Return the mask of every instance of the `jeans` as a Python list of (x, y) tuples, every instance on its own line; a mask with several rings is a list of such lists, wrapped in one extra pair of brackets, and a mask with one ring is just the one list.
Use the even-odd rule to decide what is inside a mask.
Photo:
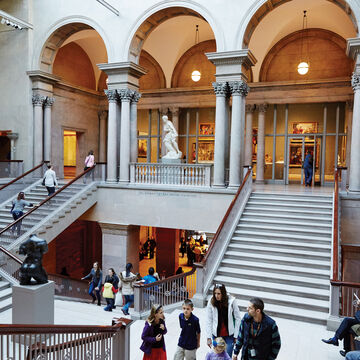
[[(226, 344), (226, 351), (231, 359), (232, 355), (234, 344), (234, 337), (232, 336), (222, 336)], [(217, 337), (213, 336), (213, 340)]]
[[(17, 235), (20, 236), (22, 221), (19, 221), (14, 225), (12, 230), (13, 232), (17, 231)], [(14, 220), (16, 220), (22, 216), (23, 216), (23, 212), (21, 211), (13, 211), (12, 214)]]
[[(96, 290), (95, 289), (96, 286), (95, 285), (93, 282), (91, 282), (89, 288), (88, 294), (92, 297), (95, 302), (96, 298), (98, 301), (98, 305), (100, 305), (101, 301), (100, 291), (100, 287), (99, 290)], [(96, 296), (95, 298), (94, 291), (95, 290)]]
[(49, 196), (55, 193), (55, 186), (51, 187), (46, 186), (48, 192), (48, 196)]
[(125, 299), (125, 304), (122, 309), (126, 313), (128, 313), (128, 310), (130, 306), (134, 303), (134, 295), (124, 295)]
[(360, 351), (352, 351), (347, 353), (345, 359), (348, 360), (360, 360)]
[(112, 311), (112, 310), (114, 306), (114, 299), (112, 298), (105, 298), (107, 305), (104, 309), (106, 311)]
[(187, 350), (179, 346), (177, 346), (177, 349), (173, 360), (196, 360), (196, 353), (197, 349), (189, 350)]
[(345, 351), (347, 352), (351, 350), (351, 343), (350, 345), (351, 338), (351, 334), (355, 334), (354, 333), (351, 329), (352, 325), (358, 324), (358, 321), (354, 318), (347, 317), (342, 320), (342, 321), (339, 327), (335, 333), (336, 337), (340, 340), (343, 340), (343, 346)]
[(311, 185), (313, 172), (313, 168), (311, 167), (306, 167), (304, 168), (305, 178), (305, 184), (307, 185)]

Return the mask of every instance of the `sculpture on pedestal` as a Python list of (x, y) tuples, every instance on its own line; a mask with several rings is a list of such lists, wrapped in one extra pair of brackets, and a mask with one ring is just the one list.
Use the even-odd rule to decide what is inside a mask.
[(178, 134), (174, 126), (171, 121), (169, 121), (167, 116), (165, 114), (163, 117), (162, 115), (163, 125), (163, 130), (165, 135), (163, 141), (163, 143), (166, 149), (166, 155), (161, 158), (166, 159), (181, 159), (183, 153), (179, 150), (178, 146), (177, 141)]
[[(42, 266), (42, 260), (43, 254), (48, 251), (48, 246), (45, 240), (41, 239), (34, 235), (31, 235), (27, 240), (20, 245), (19, 254), (27, 256), (20, 268), (20, 285), (28, 285), (43, 284), (48, 282), (48, 278), (47, 274), (45, 270)], [(35, 279), (35, 283), (31, 281), (32, 278)]]

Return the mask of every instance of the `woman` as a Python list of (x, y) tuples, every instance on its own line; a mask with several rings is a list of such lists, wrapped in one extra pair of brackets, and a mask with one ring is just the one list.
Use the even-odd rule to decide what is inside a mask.
[(122, 309), (123, 314), (126, 315), (130, 315), (128, 310), (130, 306), (134, 303), (134, 296), (133, 283), (137, 280), (138, 276), (132, 273), (131, 271), (133, 267), (131, 263), (126, 264), (126, 270), (120, 273), (120, 276), (122, 293), (125, 298), (125, 304)]
[[(95, 303), (96, 299), (98, 300), (97, 305), (99, 306), (101, 305), (101, 301), (100, 292), (102, 285), (102, 272), (99, 266), (98, 262), (94, 262), (93, 267), (88, 275), (82, 278), (81, 280), (90, 279), (91, 279), (89, 287), (88, 293), (92, 298), (92, 303)], [(95, 295), (94, 293), (95, 290)]]
[(58, 183), (56, 178), (56, 174), (54, 170), (53, 171), (53, 166), (50, 164), (48, 164), (48, 170), (45, 172), (43, 180), (43, 183), (47, 189), (48, 193), (48, 197), (49, 196), (55, 193), (55, 186), (58, 186)]
[(213, 291), (213, 295), (207, 305), (207, 324), (206, 328), (207, 334), (207, 345), (211, 348), (212, 341), (214, 338), (221, 337), (225, 340), (227, 346), (226, 351), (231, 358), (232, 355), (233, 347), (238, 335), (241, 319), (239, 310), (236, 299), (228, 294), (224, 284), (215, 284)]
[(145, 324), (142, 334), (142, 338), (143, 342), (140, 348), (144, 353), (143, 360), (167, 360), (164, 338), (164, 336), (167, 332), (164, 320), (165, 319), (162, 306), (158, 305), (152, 304), (150, 314)]
[[(106, 275), (104, 283), (109, 282), (111, 282), (116, 290), (118, 290), (119, 284), (120, 279), (119, 278), (115, 272), (116, 271), (112, 268), (109, 268), (108, 271), (108, 275)], [(115, 309), (116, 307), (114, 304), (112, 308)], [(111, 281), (108, 280), (112, 279), (111, 280)]]
[[(86, 158), (85, 157), (84, 166), (84, 171), (85, 171), (94, 166), (95, 162), (94, 158), (94, 154), (93, 150), (90, 150)], [(86, 182), (86, 180), (89, 175), (90, 172), (88, 172), (83, 178), (84, 185)]]
[[(11, 211), (14, 221), (15, 221), (24, 215), (24, 207), (26, 206), (33, 207), (33, 204), (25, 200), (25, 196), (24, 192), (20, 192), (17, 197), (17, 199), (12, 201), (12, 207)], [(13, 226), (12, 230), (13, 234), (17, 229), (17, 236), (20, 236), (21, 229), (21, 225), (22, 221), (20, 220)]]

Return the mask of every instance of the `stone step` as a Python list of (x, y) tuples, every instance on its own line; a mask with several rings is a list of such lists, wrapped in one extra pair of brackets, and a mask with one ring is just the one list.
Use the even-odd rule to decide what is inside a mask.
[(1, 290), (0, 293), (0, 301), (7, 299), (12, 297), (12, 289), (11, 287), (7, 287), (7, 288)]
[(300, 212), (309, 210), (314, 211), (321, 210), (329, 212), (332, 210), (332, 206), (317, 204), (316, 205), (312, 204), (300, 204), (292, 203), (290, 202), (285, 204), (281, 203), (277, 203), (269, 201), (269, 202), (258, 200), (253, 199), (249, 199), (248, 204), (247, 202), (246, 208), (257, 206), (270, 209), (276, 210), (277, 209), (284, 209), (288, 210), (295, 209), (296, 211), (300, 211)]
[(272, 206), (267, 207), (255, 205), (249, 205), (247, 204), (244, 212), (250, 211), (258, 213), (259, 216), (263, 214), (263, 213), (267, 214), (278, 215), (284, 215), (295, 214), (299, 220), (299, 218), (305, 218), (314, 216), (322, 217), (328, 219), (328, 218), (332, 219), (332, 210), (327, 210), (321, 209), (314, 210), (310, 208), (305, 210), (305, 209), (301, 210), (294, 208), (283, 208), (279, 207), (275, 208), (271, 207)]
[(299, 219), (295, 221), (294, 219), (287, 219), (272, 217), (274, 218), (269, 218), (257, 215), (258, 216), (246, 216), (242, 215), (240, 223), (243, 224), (252, 224), (271, 225), (275, 227), (282, 226), (287, 227), (291, 229), (295, 229), (299, 227), (303, 227), (305, 229), (308, 227), (321, 229), (325, 230), (329, 230), (331, 232), (332, 228), (332, 224), (329, 220), (327, 223), (322, 223), (321, 221), (317, 221), (312, 224), (309, 224), (308, 220), (303, 219)]
[[(297, 224), (299, 220), (298, 212), (294, 215), (286, 213), (282, 214), (278, 214), (276, 215), (267, 211), (261, 212), (251, 210), (253, 211), (244, 211), (242, 215), (241, 219), (251, 219), (255, 218), (267, 220), (275, 220), (292, 222), (296, 221)], [(306, 222), (307, 226), (314, 224), (321, 224), (325, 225), (326, 224), (332, 226), (332, 218), (330, 215), (325, 217), (317, 216), (313, 214), (311, 217), (306, 217)], [(300, 221), (304, 219), (305, 218), (300, 218)]]
[(293, 192), (289, 193), (277, 192), (264, 192), (256, 190), (251, 193), (251, 196), (256, 197), (280, 197), (286, 199), (294, 198), (296, 199), (300, 198), (324, 200), (332, 200), (333, 196), (329, 194), (329, 195), (320, 194), (314, 193), (299, 193)]
[(12, 307), (12, 298), (10, 297), (5, 299), (4, 299), (0, 301), (0, 312), (3, 312), (7, 310)]
[(321, 197), (319, 198), (311, 196), (304, 196), (306, 197), (299, 196), (295, 196), (287, 195), (289, 196), (279, 195), (262, 195), (254, 193), (252, 193), (250, 197), (250, 200), (259, 200), (268, 202), (271, 201), (271, 202), (284, 204), (288, 202), (290, 202), (298, 204), (309, 203), (307, 204), (323, 205), (332, 206), (333, 201), (332, 197)]

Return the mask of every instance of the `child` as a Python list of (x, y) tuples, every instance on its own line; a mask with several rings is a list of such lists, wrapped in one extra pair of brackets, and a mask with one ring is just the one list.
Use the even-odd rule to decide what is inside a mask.
[(161, 305), (152, 304), (150, 314), (145, 324), (142, 334), (142, 338), (143, 342), (140, 348), (144, 353), (143, 360), (167, 360), (165, 347), (164, 336), (167, 331), (164, 320), (165, 318), (163, 313), (163, 309)]
[(229, 360), (231, 359), (227, 352), (226, 351), (226, 344), (225, 340), (221, 337), (219, 337), (213, 340), (213, 352), (208, 353), (206, 356), (205, 360)]
[(114, 307), (115, 296), (114, 294), (118, 292), (118, 288), (117, 290), (113, 285), (113, 278), (107, 277), (106, 282), (105, 282), (102, 290), (103, 292), (103, 297), (105, 298), (107, 305), (104, 309), (104, 311), (108, 311), (112, 312), (112, 308)]
[(174, 356), (174, 360), (196, 360), (196, 352), (200, 345), (200, 325), (199, 320), (192, 312), (194, 307), (192, 301), (187, 298), (183, 303), (182, 307), (183, 313), (179, 314), (179, 319), (181, 331), (176, 352)]

